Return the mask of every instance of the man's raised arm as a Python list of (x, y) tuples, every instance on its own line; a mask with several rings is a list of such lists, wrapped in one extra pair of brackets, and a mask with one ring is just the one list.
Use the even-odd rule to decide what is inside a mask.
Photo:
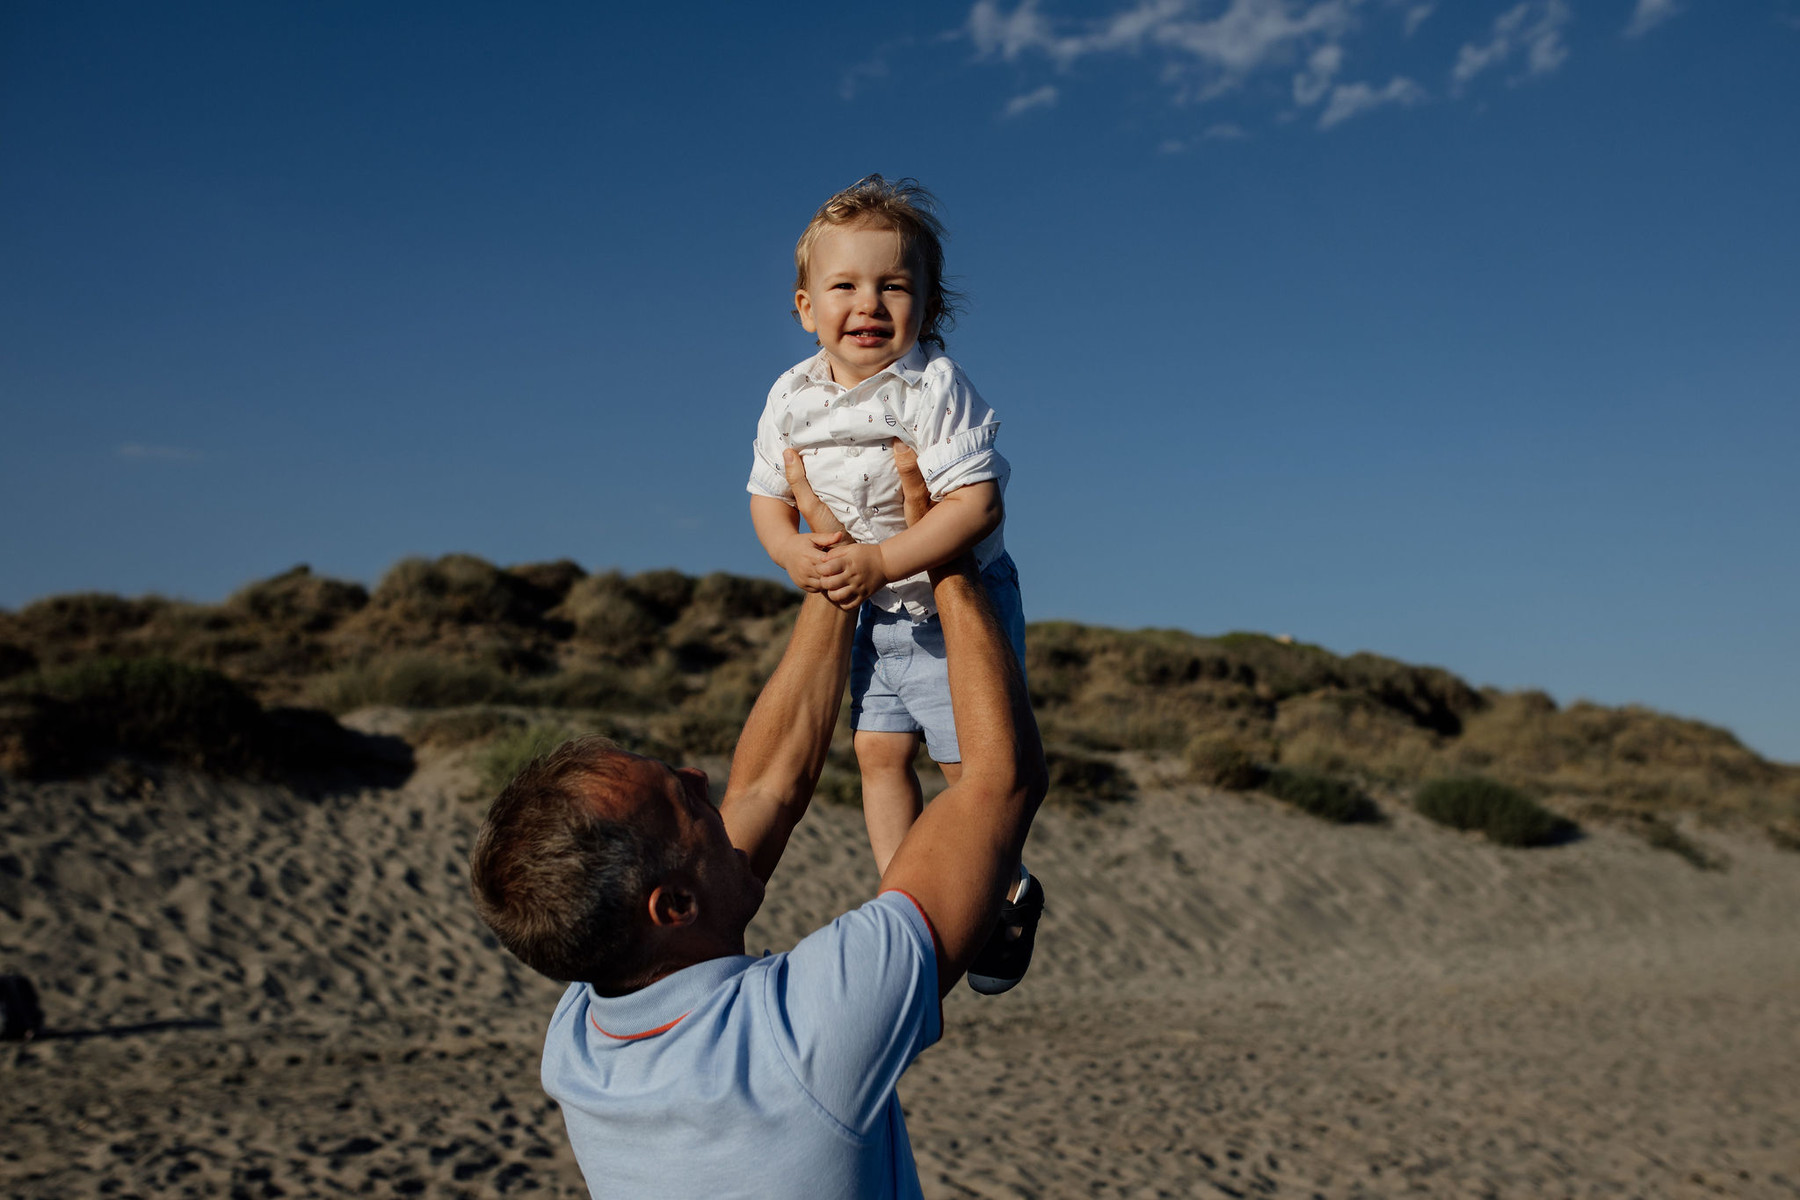
[[(971, 555), (930, 573), (945, 640), (954, 719), (963, 758), (961, 778), (929, 805), (898, 848), (881, 881), (881, 889), (904, 891), (921, 906), (937, 937), (940, 992), (947, 993), (986, 941), (1007, 888), (1015, 877), (1025, 837), (1046, 788), (1046, 771), (1038, 731), (1027, 700), (1021, 668), (991, 609)], [(896, 446), (896, 464), (902, 467), (909, 521), (924, 504), (924, 487), (909, 456)]]
[[(820, 774), (839, 713), (840, 701), (848, 673), (850, 640), (855, 627), (856, 611), (843, 612), (821, 593), (807, 593), (782, 659), (763, 689), (738, 739), (720, 812), (733, 845), (748, 855), (753, 872), (766, 882), (774, 872), (791, 833), (805, 813)], [(800, 507), (822, 548), (843, 537), (842, 526), (826, 507), (816, 501), (792, 451), (788, 451), (790, 480), (798, 473)]]

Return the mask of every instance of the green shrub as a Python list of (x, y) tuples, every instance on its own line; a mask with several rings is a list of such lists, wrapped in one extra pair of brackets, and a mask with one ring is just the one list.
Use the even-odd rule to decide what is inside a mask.
[(1206, 785), (1236, 791), (1252, 790), (1261, 785), (1268, 773), (1239, 740), (1229, 735), (1209, 733), (1196, 736), (1186, 745), (1185, 756), (1191, 773), (1195, 779)]
[(411, 771), (410, 754), (343, 729), (328, 715), (314, 710), (281, 708), (267, 710), (232, 680), (214, 671), (158, 658), (130, 660), (95, 659), (64, 670), (16, 681), (0, 699), (0, 767), (15, 775), (34, 778), (84, 773), (113, 755), (129, 755), (210, 773), (260, 778), (317, 772), (348, 765), (374, 766), (395, 784)]
[(133, 660), (97, 659), (21, 682), (33, 694), (21, 774), (59, 773), (81, 769), (107, 753), (124, 752), (195, 769), (234, 774), (260, 774), (273, 765), (268, 723), (259, 703), (233, 681), (214, 671), (155, 658)]
[(1480, 831), (1497, 844), (1516, 847), (1551, 845), (1568, 838), (1575, 830), (1573, 823), (1547, 810), (1516, 789), (1482, 776), (1463, 776), (1435, 780), (1421, 787), (1413, 800), (1418, 811), (1431, 820), (1458, 829)]
[(1351, 783), (1327, 775), (1287, 768), (1277, 768), (1269, 772), (1263, 787), (1264, 791), (1316, 817), (1338, 823), (1372, 822), (1379, 818), (1379, 810), (1371, 799)]
[(565, 724), (540, 722), (509, 729), (494, 737), (476, 756), (475, 763), (481, 795), (490, 799), (495, 796), (531, 761), (547, 753), (579, 734)]

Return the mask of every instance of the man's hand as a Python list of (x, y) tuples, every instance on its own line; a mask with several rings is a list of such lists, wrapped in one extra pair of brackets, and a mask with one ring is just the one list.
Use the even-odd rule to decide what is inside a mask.
[(828, 599), (843, 610), (853, 610), (890, 582), (883, 561), (880, 546), (854, 542), (836, 547), (826, 557), (819, 569)]
[(935, 505), (930, 497), (929, 490), (917, 465), (917, 456), (912, 447), (896, 438), (890, 443), (902, 489), (905, 519), (909, 527), (915, 524)]
[(791, 447), (783, 451), (784, 474), (793, 492), (797, 509), (808, 525), (816, 533), (844, 533), (844, 527), (832, 510), (818, 498), (811, 486), (800, 454)]

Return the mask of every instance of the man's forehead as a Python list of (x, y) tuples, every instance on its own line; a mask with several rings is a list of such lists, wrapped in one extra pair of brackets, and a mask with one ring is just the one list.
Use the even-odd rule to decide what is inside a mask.
[(611, 819), (630, 820), (649, 812), (666, 811), (668, 802), (679, 789), (679, 778), (669, 765), (659, 760), (622, 751), (617, 751), (592, 763), (584, 793), (598, 814)]

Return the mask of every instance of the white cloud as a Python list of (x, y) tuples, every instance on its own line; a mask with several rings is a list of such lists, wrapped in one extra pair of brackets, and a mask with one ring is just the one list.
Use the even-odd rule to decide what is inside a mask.
[(1481, 45), (1464, 43), (1452, 72), (1452, 90), (1458, 92), (1478, 75), (1523, 52), (1526, 64), (1525, 76), (1545, 74), (1558, 68), (1567, 58), (1568, 50), (1561, 31), (1570, 19), (1570, 11), (1564, 0), (1526, 0), (1495, 19), (1490, 38)]
[(840, 80), (839, 91), (841, 99), (848, 101), (853, 100), (866, 83), (885, 78), (889, 75), (889, 68), (885, 59), (878, 57), (861, 63), (854, 64), (845, 71)]
[(130, 443), (117, 446), (116, 453), (119, 458), (135, 460), (150, 460), (174, 462), (188, 462), (199, 461), (203, 456), (200, 451), (189, 448)]
[(1640, 37), (1656, 26), (1661, 24), (1679, 13), (1681, 9), (1676, 0), (1637, 0), (1633, 14), (1624, 31), (1626, 37)]
[(1039, 10), (1039, 0), (1022, 0), (1008, 13), (997, 0), (978, 0), (970, 12), (966, 30), (979, 55), (1013, 62), (1029, 54), (1043, 55), (1064, 69), (1090, 55), (1158, 50), (1171, 57), (1165, 82), (1177, 82), (1185, 72), (1199, 71), (1204, 77), (1203, 95), (1212, 95), (1231, 88), (1258, 69), (1291, 61), (1306, 44), (1337, 37), (1352, 27), (1355, 10), (1366, 0), (1229, 0), (1223, 11), (1210, 18), (1194, 18), (1195, 0), (1145, 0), (1105, 18), (1087, 21), (1053, 21)]
[(1055, 106), (1058, 98), (1058, 89), (1050, 85), (1045, 85), (1031, 92), (1014, 97), (1006, 105), (1002, 115), (1006, 118), (1012, 118), (1035, 109)]
[[(1074, 7), (1072, 0), (974, 0), (965, 25), (947, 35), (973, 45), (977, 59), (1025, 65), (1035, 61), (1063, 73), (1094, 59), (1135, 63), (1127, 68), (1162, 87), (1175, 105), (1204, 104), (1234, 93), (1252, 104), (1276, 91), (1270, 84), (1285, 77), (1293, 106), (1270, 114), (1276, 123), (1302, 119), (1307, 109), (1319, 112), (1317, 127), (1324, 130), (1376, 109), (1420, 104), (1431, 96), (1410, 74), (1393, 74), (1386, 83), (1345, 81), (1346, 64), (1377, 34), (1388, 44), (1368, 47), (1373, 59), (1410, 40), (1441, 6), (1440, 0), (1112, 0), (1119, 7), (1091, 16), (1066, 15), (1057, 9)], [(1457, 96), (1477, 78), (1495, 70), (1511, 84), (1559, 70), (1570, 54), (1566, 33), (1572, 19), (1571, 0), (1499, 0), (1505, 6), (1482, 37), (1462, 45), (1450, 72), (1449, 93)], [(1014, 96), (1002, 109), (1009, 118), (1061, 102), (1058, 89), (1048, 85)], [(1687, 0), (1636, 0), (1639, 21), (1661, 22)], [(1165, 148), (1193, 149), (1204, 136), (1175, 137)]]
[(1395, 76), (1385, 87), (1378, 89), (1361, 82), (1337, 86), (1332, 89), (1330, 99), (1321, 114), (1318, 125), (1321, 130), (1328, 129), (1347, 120), (1377, 108), (1394, 104), (1408, 106), (1422, 102), (1427, 96), (1423, 88), (1410, 79)]
[(1209, 140), (1241, 140), (1249, 138), (1249, 133), (1237, 124), (1228, 122), (1220, 122), (1209, 126), (1202, 134), (1203, 138)]
[(1342, 47), (1336, 44), (1328, 44), (1315, 50), (1308, 61), (1306, 70), (1296, 74), (1293, 80), (1293, 92), (1295, 103), (1304, 107), (1318, 103), (1328, 92), (1332, 78), (1341, 67), (1344, 55)]

